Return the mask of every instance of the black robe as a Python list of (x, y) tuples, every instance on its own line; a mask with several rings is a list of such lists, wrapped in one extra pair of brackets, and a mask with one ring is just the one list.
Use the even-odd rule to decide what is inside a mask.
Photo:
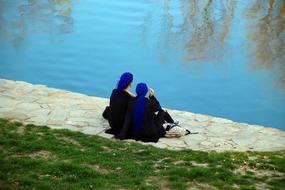
[[(164, 113), (165, 113), (161, 108), (160, 104), (154, 96), (153, 96), (149, 98), (145, 98), (144, 112), (144, 116), (141, 128), (136, 134), (133, 130), (134, 128), (133, 114), (136, 104), (137, 98), (131, 98), (128, 104), (128, 107), (123, 128), (121, 132), (117, 138), (122, 139), (128, 138), (128, 134), (129, 135), (136, 140), (140, 140), (146, 142), (156, 142), (160, 139), (159, 138), (164, 136), (165, 135), (165, 131), (162, 125), (162, 124), (164, 120)], [(157, 114), (154, 113), (158, 111), (159, 113)]]
[(106, 133), (117, 135), (119, 134), (123, 126), (127, 109), (129, 100), (130, 100), (132, 96), (127, 92), (123, 90), (121, 91), (114, 89), (111, 94), (109, 108), (104, 111), (103, 115), (108, 121), (111, 128), (112, 129), (107, 130)]

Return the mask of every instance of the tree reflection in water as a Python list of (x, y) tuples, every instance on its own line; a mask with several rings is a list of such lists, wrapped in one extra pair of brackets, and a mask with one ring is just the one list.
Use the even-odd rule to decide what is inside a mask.
[[(185, 49), (187, 50), (186, 59), (188, 61), (196, 60), (209, 61), (214, 61), (221, 59), (227, 49), (228, 45), (225, 40), (228, 34), (231, 23), (233, 16), (233, 10), (235, 5), (235, 1), (230, 1), (230, 3), (224, 1), (220, 3), (216, 3), (211, 0), (208, 0), (206, 4), (202, 5), (201, 0), (199, 4), (195, 5), (196, 1), (192, 1), (192, 5), (194, 8), (186, 18), (183, 26), (182, 27), (182, 31), (190, 30), (188, 40), (186, 40)], [(186, 23), (188, 18), (190, 24), (190, 25)]]
[(72, 0), (50, 0), (46, 1), (38, 0), (16, 1), (2, 0), (0, 3), (0, 41), (7, 41), (12, 44), (15, 48), (19, 48), (19, 47), (27, 36), (27, 35), (42, 34), (64, 34), (72, 32), (73, 28), (72, 8)]
[[(143, 33), (141, 36), (144, 41), (155, 41), (155, 44), (151, 44), (151, 48), (155, 48), (158, 56), (161, 62), (165, 62), (178, 54), (179, 61), (188, 65), (194, 63), (220, 63), (225, 64), (224, 60), (225, 56), (229, 56), (236, 47), (233, 47), (233, 41), (241, 40), (247, 52), (252, 53), (249, 55), (245, 55), (240, 51), (235, 51), (241, 54), (240, 57), (251, 57), (250, 65), (257, 69), (276, 69), (278, 66), (278, 75), (281, 86), (285, 87), (285, 10), (285, 0), (270, 0), (266, 1), (256, 0), (252, 1), (232, 0), (207, 0), (203, 1), (195, 0), (183, 0), (177, 1), (163, 0), (159, 7), (160, 1), (148, 2), (144, 4), (151, 4), (153, 7), (148, 10), (150, 14), (141, 15), (145, 17), (145, 22), (142, 27)], [(46, 34), (57, 35), (69, 33), (73, 31), (73, 0), (32, 0), (20, 1), (0, 0), (0, 40), (9, 42), (16, 48), (20, 46), (28, 35), (33, 34)], [(151, 39), (147, 39), (149, 35), (154, 35)], [(239, 32), (241, 36), (234, 37)], [(241, 31), (234, 31), (241, 28)], [(109, 16), (103, 14), (102, 17)], [(246, 41), (242, 38), (246, 36)], [(159, 31), (154, 31), (158, 28)]]
[(158, 40), (161, 47), (169, 48), (169, 44), (177, 47), (183, 52), (183, 56), (182, 62), (188, 65), (194, 63), (218, 63), (223, 60), (224, 56), (228, 56), (235, 47), (232, 46), (233, 36), (229, 37), (230, 33), (235, 35), (238, 31), (233, 31), (240, 27), (244, 27), (239, 35), (245, 36), (246, 40), (242, 39), (240, 48), (245, 47), (246, 52), (252, 52), (249, 54), (240, 56), (250, 57), (249, 65), (253, 65), (258, 69), (272, 69), (278, 67), (278, 75), (281, 86), (285, 87), (285, 1), (272, 0), (266, 1), (262, 1), (258, 0), (254, 1), (220, 0), (209, 0), (205, 1), (189, 0), (183, 0), (179, 1), (181, 10), (182, 24), (178, 25), (174, 25), (178, 18), (177, 15), (173, 15), (171, 9), (170, 5), (172, 1), (164, 0), (164, 9), (162, 26), (164, 34), (159, 36)]
[(262, 1), (256, 1), (254, 5), (247, 11), (247, 17), (252, 21), (248, 26), (248, 40), (254, 43), (248, 43), (248, 45), (253, 45), (249, 49), (253, 49), (252, 63), (256, 69), (273, 69), (274, 67), (278, 69), (277, 76), (279, 81), (280, 81), (278, 85), (285, 89), (285, 1), (279, 1), (269, 0), (267, 4)]
[[(237, 3), (236, 1), (219, 1), (209, 0), (205, 1), (189, 0), (179, 0), (180, 14), (173, 14), (173, 7), (171, 7), (172, 1), (168, 0), (165, 0), (163, 4), (163, 14), (161, 23), (162, 27), (162, 30), (158, 38), (159, 50), (163, 48), (169, 48), (169, 44), (176, 47), (177, 50), (182, 50), (183, 54), (183, 63), (188, 64), (194, 61), (205, 62), (217, 62), (222, 59), (226, 51), (230, 50), (227, 38), (229, 33), (229, 29), (232, 23), (234, 13), (234, 9)], [(167, 56), (167, 51), (166, 53), (162, 56)], [(161, 55), (161, 51), (157, 54)]]

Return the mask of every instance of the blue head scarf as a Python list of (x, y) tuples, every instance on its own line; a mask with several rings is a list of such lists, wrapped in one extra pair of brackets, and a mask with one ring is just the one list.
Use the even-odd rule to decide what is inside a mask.
[(118, 82), (117, 88), (120, 92), (121, 91), (127, 87), (133, 80), (133, 76), (130, 72), (126, 72), (122, 74), (119, 81)]
[(135, 107), (133, 114), (134, 122), (134, 132), (138, 132), (141, 128), (144, 116), (144, 109), (145, 97), (148, 91), (148, 88), (146, 84), (144, 83), (138, 83), (136, 87), (137, 99)]

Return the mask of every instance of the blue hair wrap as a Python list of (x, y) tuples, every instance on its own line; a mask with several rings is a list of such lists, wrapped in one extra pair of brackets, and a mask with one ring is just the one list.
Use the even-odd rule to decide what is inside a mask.
[(137, 99), (135, 107), (133, 114), (134, 122), (134, 131), (135, 133), (139, 131), (141, 128), (144, 116), (144, 111), (145, 97), (148, 91), (148, 88), (146, 84), (144, 83), (138, 83), (136, 87)]
[(120, 91), (124, 90), (133, 80), (133, 76), (130, 72), (126, 72), (122, 74), (119, 81), (118, 82), (117, 89)]

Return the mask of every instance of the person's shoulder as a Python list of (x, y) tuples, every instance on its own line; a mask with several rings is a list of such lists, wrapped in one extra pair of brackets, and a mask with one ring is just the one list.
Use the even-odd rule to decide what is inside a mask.
[(117, 93), (117, 89), (113, 89), (111, 95), (112, 96), (116, 95)]
[(153, 99), (149, 97), (145, 97), (145, 101), (149, 102), (153, 101)]
[(156, 102), (154, 98), (147, 97), (149, 98), (145, 98), (145, 100), (146, 104), (151, 105), (156, 104)]
[(129, 99), (134, 97), (134, 94), (133, 96), (131, 92), (126, 92), (128, 91), (123, 90), (122, 93), (125, 97), (129, 98)]

